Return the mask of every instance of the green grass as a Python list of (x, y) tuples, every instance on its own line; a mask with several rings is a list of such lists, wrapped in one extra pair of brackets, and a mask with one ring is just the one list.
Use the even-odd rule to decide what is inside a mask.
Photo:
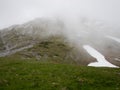
[(120, 69), (118, 68), (101, 68), (87, 67), (74, 65), (66, 64), (56, 64), (48, 62), (42, 62), (35, 60), (31, 59), (27, 60), (14, 59), (10, 58), (0, 58), (0, 90), (120, 90)]

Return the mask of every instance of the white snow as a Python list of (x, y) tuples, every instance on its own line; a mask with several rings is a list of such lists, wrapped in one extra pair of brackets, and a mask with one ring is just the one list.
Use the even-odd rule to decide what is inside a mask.
[(116, 61), (120, 61), (120, 59), (119, 58), (115, 58)]
[(119, 43), (120, 43), (120, 39), (116, 37), (110, 36), (106, 36), (106, 37), (111, 39)]
[(11, 50), (7, 50), (4, 52), (0, 53), (0, 57), (4, 57), (5, 56), (10, 55), (23, 50), (26, 49), (33, 47), (33, 45), (27, 45), (29, 46), (25, 46), (14, 50), (9, 51)]
[(97, 62), (94, 62), (87, 65), (89, 66), (102, 67), (118, 67), (108, 62), (103, 55), (96, 50), (90, 46), (88, 45), (84, 45), (83, 48), (93, 57), (97, 59)]

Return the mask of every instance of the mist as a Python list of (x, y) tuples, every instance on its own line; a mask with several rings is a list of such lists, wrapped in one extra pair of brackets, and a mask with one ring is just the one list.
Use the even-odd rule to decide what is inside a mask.
[(116, 1), (110, 0), (16, 0), (0, 0), (0, 27), (1, 29), (6, 28), (12, 25), (22, 24), (31, 20), (33, 20), (37, 18), (57, 18), (62, 21), (65, 25), (66, 26), (66, 30), (64, 30), (70, 38), (75, 37), (79, 37), (85, 35), (89, 36), (90, 38), (90, 34), (92, 36), (99, 34), (107, 33), (111, 34), (115, 34), (118, 36), (119, 36), (120, 22), (120, 9), (119, 11), (120, 5), (119, 7), (120, 1), (118, 0), (114, 0)]
[[(119, 7), (120, 1), (118, 0), (16, 0), (0, 0), (0, 27), (1, 29), (6, 28), (12, 25), (23, 24), (30, 21), (31, 20), (33, 20), (37, 18), (51, 18), (55, 20), (56, 19), (60, 20), (64, 25), (65, 26), (64, 30), (63, 30), (66, 35), (71, 41), (75, 41), (78, 43), (80, 40), (86, 43), (88, 42), (94, 44), (92, 43), (103, 44), (100, 46), (105, 46), (104, 44), (110, 45), (108, 44), (110, 43), (106, 43), (105, 38), (109, 38), (110, 40), (109, 36), (112, 36), (118, 39), (119, 39), (120, 33), (119, 28), (120, 30), (120, 9), (119, 11), (120, 5)], [(54, 30), (50, 32), (55, 32), (55, 30)], [(99, 41), (99, 42), (96, 41), (100, 40)], [(104, 39), (102, 38), (105, 37)]]
[[(100, 34), (98, 31), (100, 31), (104, 33), (115, 34), (118, 36), (119, 36), (120, 22), (120, 9), (119, 11), (120, 5), (119, 7), (120, 1), (118, 0), (16, 0), (0, 0), (0, 27), (1, 29), (4, 28), (8, 27), (12, 25), (18, 24), (22, 24), (29, 21), (34, 19), (37, 18), (49, 17), (50, 18), (58, 18), (62, 20), (66, 25), (67, 27), (66, 32), (68, 32), (71, 38), (71, 33), (73, 37), (74, 36), (77, 36), (77, 37), (82, 35), (81, 33), (81, 32), (85, 34), (86, 33), (87, 35), (90, 30), (89, 35), (92, 33), (91, 37), (92, 36), (98, 34)], [(97, 31), (96, 33), (95, 30), (97, 30)], [(80, 33), (81, 35), (79, 35)], [(74, 32), (74, 35), (73, 34)]]
[(120, 5), (119, 7), (120, 1), (118, 0), (16, 0), (0, 0), (0, 19), (1, 23), (0, 24), (0, 28), (4, 28), (15, 24), (21, 24), (30, 20), (34, 19), (38, 17), (42, 17), (49, 16), (47, 17), (54, 16), (65, 17), (70, 18), (69, 20), (76, 18), (83, 17), (87, 17), (87, 18), (99, 20), (105, 23), (108, 23), (113, 26), (119, 26), (120, 20), (119, 15), (120, 17), (120, 9), (119, 11)]

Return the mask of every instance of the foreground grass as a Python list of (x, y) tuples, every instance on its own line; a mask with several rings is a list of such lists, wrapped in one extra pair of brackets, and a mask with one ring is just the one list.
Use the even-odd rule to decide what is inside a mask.
[(62, 64), (46, 63), (38, 61), (32, 60), (20, 60), (16, 59), (16, 60), (4, 58), (0, 58), (0, 90), (120, 90), (120, 69), (116, 68), (99, 68), (87, 67), (72, 65)]

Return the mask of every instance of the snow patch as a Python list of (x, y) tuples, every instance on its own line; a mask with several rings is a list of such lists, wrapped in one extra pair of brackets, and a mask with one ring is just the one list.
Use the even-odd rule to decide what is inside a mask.
[(97, 62), (94, 62), (87, 65), (89, 66), (102, 67), (118, 67), (108, 62), (103, 55), (96, 50), (90, 46), (88, 45), (84, 45), (83, 48), (93, 57), (97, 59)]
[(0, 57), (4, 57), (8, 55), (10, 55), (23, 50), (25, 49), (32, 48), (34, 46), (32, 45), (27, 45), (29, 46), (25, 46), (14, 50), (7, 50), (4, 52), (0, 53)]
[(120, 59), (119, 58), (115, 58), (116, 61), (120, 61)]
[(104, 36), (111, 39), (119, 43), (120, 43), (120, 39), (116, 37), (110, 36)]

